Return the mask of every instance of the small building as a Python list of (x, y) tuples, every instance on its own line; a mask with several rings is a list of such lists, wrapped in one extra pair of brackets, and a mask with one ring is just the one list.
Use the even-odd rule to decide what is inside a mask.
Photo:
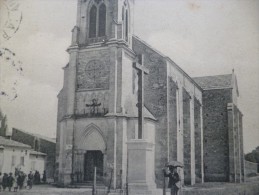
[[(53, 139), (40, 135), (27, 132), (19, 129), (13, 128), (12, 131), (12, 139), (21, 143), (27, 144), (34, 150), (33, 155), (35, 155), (39, 158), (43, 158), (43, 154), (46, 154), (45, 159), (46, 163), (45, 166), (47, 177), (47, 179), (54, 179), (55, 165), (56, 145), (56, 141)], [(37, 164), (39, 159), (32, 161), (35, 162), (36, 167), (32, 168), (35, 170), (38, 165)]]
[(4, 137), (0, 136), (0, 172), (5, 173), (10, 173), (10, 172), (14, 173), (16, 169), (20, 170), (27, 174), (31, 171), (35, 171), (38, 170), (41, 174), (45, 169), (45, 158), (46, 154), (42, 153), (39, 153), (32, 150), (31, 146), (12, 140), (8, 139)]

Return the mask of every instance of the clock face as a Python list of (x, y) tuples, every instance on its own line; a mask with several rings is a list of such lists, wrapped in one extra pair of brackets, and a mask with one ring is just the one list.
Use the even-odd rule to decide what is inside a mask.
[(80, 63), (80, 65), (78, 75), (78, 81), (79, 85), (78, 88), (81, 89), (88, 89), (86, 90), (95, 89), (108, 89), (109, 87), (109, 66), (102, 61), (100, 60), (93, 60), (89, 62), (86, 62), (82, 60)]

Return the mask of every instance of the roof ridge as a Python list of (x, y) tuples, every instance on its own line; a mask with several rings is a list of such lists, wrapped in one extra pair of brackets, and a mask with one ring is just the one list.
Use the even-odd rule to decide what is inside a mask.
[(211, 77), (224, 76), (232, 76), (232, 74), (220, 74), (216, 75), (212, 75), (202, 76), (192, 77), (193, 79), (198, 78)]
[(1, 141), (0, 145), (5, 146), (6, 144), (6, 146), (21, 147), (31, 148), (31, 146), (17, 141), (10, 139), (8, 139), (2, 136), (0, 136), (0, 140), (1, 138), (3, 142), (4, 141), (8, 143), (2, 143)]

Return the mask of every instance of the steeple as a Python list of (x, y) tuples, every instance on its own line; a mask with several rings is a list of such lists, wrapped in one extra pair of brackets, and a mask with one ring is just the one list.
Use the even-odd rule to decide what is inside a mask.
[(104, 43), (112, 43), (117, 42), (124, 43), (131, 48), (132, 41), (133, 27), (133, 8), (134, 0), (78, 0), (77, 23), (76, 28), (73, 29), (73, 38), (72, 45), (78, 44), (79, 45), (84, 45), (88, 46), (101, 44)]

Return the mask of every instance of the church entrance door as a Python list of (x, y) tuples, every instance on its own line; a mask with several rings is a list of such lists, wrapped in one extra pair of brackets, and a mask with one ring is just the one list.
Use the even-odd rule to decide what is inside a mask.
[(84, 158), (84, 180), (87, 182), (93, 182), (94, 176), (94, 167), (98, 168), (97, 169), (96, 173), (97, 177), (96, 176), (97, 181), (102, 181), (103, 175), (103, 155), (102, 151), (87, 151)]

